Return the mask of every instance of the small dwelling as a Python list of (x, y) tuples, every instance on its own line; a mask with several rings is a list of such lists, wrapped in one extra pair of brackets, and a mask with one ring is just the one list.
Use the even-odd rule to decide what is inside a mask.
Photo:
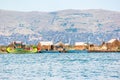
[(109, 40), (109, 41), (105, 43), (106, 42), (103, 43), (101, 48), (103, 49), (101, 50), (105, 50), (114, 51), (118, 50), (119, 47), (120, 49), (120, 40), (116, 39), (113, 39)]
[(51, 50), (53, 43), (52, 41), (42, 41), (40, 42), (39, 42), (37, 46), (38, 50), (38, 51), (43, 50)]
[(75, 50), (83, 50), (87, 49), (87, 44), (83, 42), (75, 42), (75, 47), (74, 45)]
[[(65, 50), (65, 44), (64, 43), (60, 41), (61, 42), (56, 43), (55, 46), (54, 50), (61, 51), (61, 52)], [(67, 46), (67, 45), (66, 44), (66, 46)]]
[(23, 47), (23, 43), (20, 41), (14, 41), (8, 45), (9, 47), (14, 48), (22, 48)]
[(23, 43), (20, 41), (15, 41), (14, 44), (16, 48), (22, 48)]
[(120, 46), (120, 40), (116, 39), (112, 39), (106, 43), (107, 49), (110, 50), (117, 50)]
[(97, 45), (93, 44), (89, 44), (88, 46), (88, 50), (100, 50), (101, 48)]

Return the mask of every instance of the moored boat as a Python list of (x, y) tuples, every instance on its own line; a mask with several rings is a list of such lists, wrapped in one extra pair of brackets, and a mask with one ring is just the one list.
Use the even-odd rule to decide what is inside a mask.
[(48, 50), (50, 51), (45, 50), (42, 50), (38, 52), (41, 53), (60, 53), (60, 51)]
[(49, 51), (45, 50), (41, 50), (41, 51), (38, 52), (41, 53), (87, 53), (87, 50), (71, 50), (61, 51), (55, 50), (57, 51), (53, 50), (47, 50)]
[(33, 48), (32, 50), (28, 50), (21, 48), (15, 48), (15, 49), (8, 47), (7, 50), (8, 53), (36, 53), (37, 52), (37, 48)]
[(67, 50), (67, 53), (87, 53), (87, 50)]
[(36, 53), (37, 51), (37, 47), (33, 45), (26, 45), (22, 43), (24, 42), (19, 41), (15, 41), (13, 42), (9, 45), (8, 45), (7, 49), (6, 49), (8, 53), (24, 53), (22, 54), (27, 53)]

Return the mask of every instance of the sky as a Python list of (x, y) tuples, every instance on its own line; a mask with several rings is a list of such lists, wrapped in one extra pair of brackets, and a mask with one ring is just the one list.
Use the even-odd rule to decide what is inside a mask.
[(120, 0), (0, 0), (0, 9), (7, 10), (23, 11), (44, 11), (48, 12), (61, 10), (70, 9), (76, 9), (80, 10), (89, 9), (102, 9), (116, 11), (120, 11)]

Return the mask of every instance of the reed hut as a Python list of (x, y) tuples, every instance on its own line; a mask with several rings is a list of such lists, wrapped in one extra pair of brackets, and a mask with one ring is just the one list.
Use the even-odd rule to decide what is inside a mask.
[(83, 50), (87, 49), (87, 44), (83, 42), (75, 42), (75, 47), (74, 45), (75, 50)]
[(19, 41), (14, 41), (8, 45), (8, 47), (15, 48), (23, 48), (23, 42)]
[(53, 42), (49, 41), (42, 41), (38, 43), (37, 48), (40, 50), (51, 50), (53, 48), (51, 47), (53, 44)]
[(120, 40), (116, 39), (113, 39), (109, 40), (109, 41), (105, 43), (104, 41), (101, 46), (102, 50), (115, 51), (117, 51), (119, 49), (120, 45)]
[(112, 39), (106, 43), (107, 49), (110, 50), (117, 50), (120, 46), (120, 40), (116, 39)]
[(64, 47), (68, 45), (66, 45), (62, 42), (61, 41), (55, 44), (55, 50), (62, 52), (64, 52), (66, 47)]

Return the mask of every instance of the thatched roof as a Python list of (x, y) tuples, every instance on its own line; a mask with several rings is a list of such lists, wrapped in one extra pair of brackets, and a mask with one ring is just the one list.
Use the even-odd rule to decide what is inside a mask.
[(39, 42), (41, 45), (53, 45), (53, 42), (51, 41), (43, 41)]

